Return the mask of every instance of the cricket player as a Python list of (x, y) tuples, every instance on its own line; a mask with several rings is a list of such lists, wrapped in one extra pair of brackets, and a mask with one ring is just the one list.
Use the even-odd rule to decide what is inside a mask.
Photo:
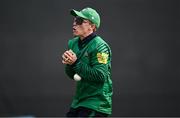
[(74, 37), (68, 41), (68, 50), (63, 53), (62, 58), (62, 63), (65, 64), (65, 71), (68, 77), (77, 82), (76, 88), (76, 92), (71, 105), (70, 109), (65, 116), (70, 117), (108, 117), (112, 112), (112, 92), (113, 94), (111, 75), (111, 50), (109, 46), (101, 37), (96, 34), (96, 30), (100, 27), (100, 17), (98, 13), (93, 9), (88, 7), (83, 9), (80, 11), (75, 10), (71, 10), (70, 13), (74, 18), (73, 25), (73, 29), (72, 27)]

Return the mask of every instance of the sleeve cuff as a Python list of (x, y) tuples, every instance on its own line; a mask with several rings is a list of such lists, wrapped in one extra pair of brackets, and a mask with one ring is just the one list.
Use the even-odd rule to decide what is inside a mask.
[(78, 59), (70, 66), (73, 67), (80, 61)]

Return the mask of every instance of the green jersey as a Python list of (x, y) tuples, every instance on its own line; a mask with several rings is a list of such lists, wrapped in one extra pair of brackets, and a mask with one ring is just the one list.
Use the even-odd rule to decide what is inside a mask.
[(72, 79), (73, 79), (74, 74), (78, 74), (82, 79), (79, 81), (77, 81), (76, 92), (71, 105), (72, 108), (84, 107), (92, 109), (102, 113), (111, 114), (112, 112), (112, 95), (113, 91), (112, 90), (111, 69), (111, 50), (108, 44), (100, 37), (95, 35), (96, 36), (91, 36), (82, 43), (79, 37), (76, 37), (68, 41), (68, 48), (72, 50), (76, 55), (78, 59), (77, 60), (73, 65), (66, 65), (65, 67), (65, 71), (68, 76)]

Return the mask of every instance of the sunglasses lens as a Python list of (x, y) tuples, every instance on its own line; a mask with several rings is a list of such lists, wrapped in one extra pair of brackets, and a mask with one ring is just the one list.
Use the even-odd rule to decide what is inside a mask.
[(77, 25), (81, 25), (83, 22), (83, 18), (77, 17), (75, 20), (75, 21)]

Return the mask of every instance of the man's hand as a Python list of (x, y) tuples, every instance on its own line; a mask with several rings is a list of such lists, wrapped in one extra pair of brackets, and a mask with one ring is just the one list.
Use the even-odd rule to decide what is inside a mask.
[(66, 50), (62, 56), (62, 62), (63, 64), (67, 64), (71, 65), (77, 60), (77, 56), (76, 55), (72, 50), (68, 50), (67, 52)]

